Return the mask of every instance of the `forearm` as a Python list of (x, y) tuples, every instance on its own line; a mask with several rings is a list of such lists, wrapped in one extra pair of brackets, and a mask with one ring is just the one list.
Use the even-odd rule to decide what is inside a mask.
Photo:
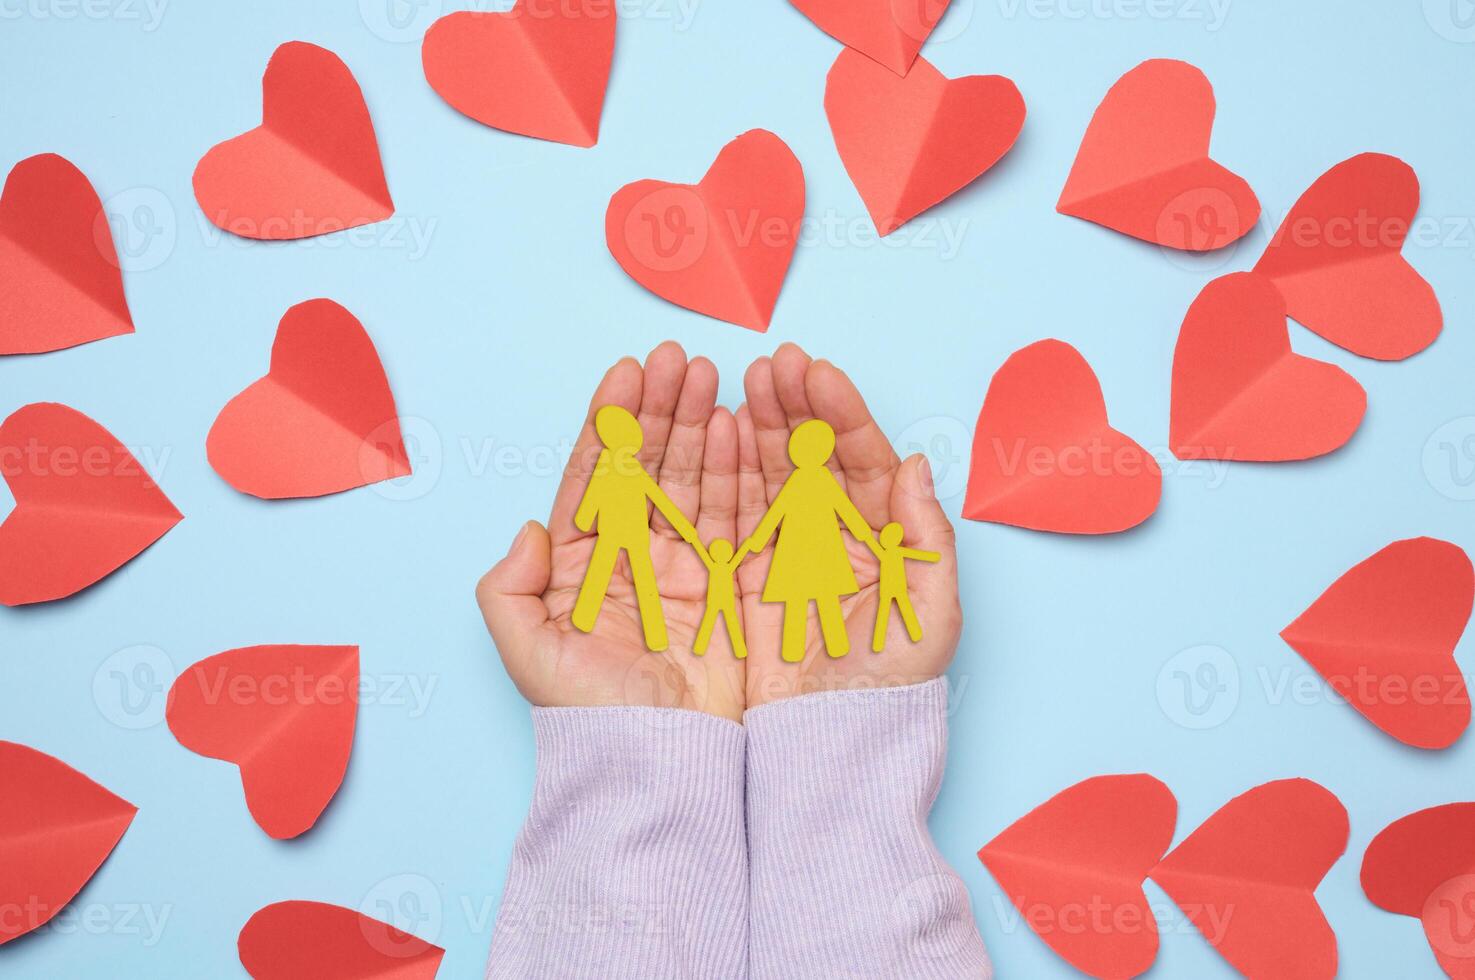
[(487, 976), (493, 980), (728, 980), (745, 977), (748, 922), (747, 859), (743, 825), (744, 735), (740, 725), (704, 714), (676, 709), (610, 708), (535, 708), (533, 714), (538, 753), (537, 776), (529, 817), (516, 842), (494, 935)]
[(812, 695), (776, 702), (747, 712), (749, 848), (752, 897), (750, 963), (752, 980), (907, 977), (911, 980), (956, 980), (988, 977), (992, 971), (961, 880), (938, 854), (925, 823), (941, 781), (946, 745), (947, 683), (941, 679), (912, 687)]

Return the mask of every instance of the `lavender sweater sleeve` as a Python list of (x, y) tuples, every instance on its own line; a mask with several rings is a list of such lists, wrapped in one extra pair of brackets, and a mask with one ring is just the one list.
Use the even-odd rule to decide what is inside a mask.
[(516, 842), (496, 927), (486, 977), (490, 980), (740, 980), (747, 976), (748, 880), (744, 817), (744, 731), (734, 722), (682, 709), (612, 708), (534, 708), (537, 772), (530, 814)]
[(961, 879), (940, 857), (927, 828), (927, 818), (940, 786), (946, 747), (947, 682), (940, 679), (919, 685), (874, 691), (823, 693), (792, 698), (750, 710), (745, 717), (748, 741), (747, 811), (751, 890), (750, 980), (897, 978), (943, 980), (991, 977), (991, 967)]

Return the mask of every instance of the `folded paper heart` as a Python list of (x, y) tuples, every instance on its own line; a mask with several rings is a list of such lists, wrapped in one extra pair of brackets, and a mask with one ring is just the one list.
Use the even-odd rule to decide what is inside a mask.
[(899, 2), (895, 0), (790, 0), (791, 4), (822, 30), (846, 46), (876, 61), (898, 75), (907, 75), (920, 49), (948, 8), (950, 0), (925, 0), (921, 2)]
[(352, 747), (358, 694), (359, 660), (357, 646), (266, 645), (229, 650), (193, 664), (172, 684), (165, 713), (169, 728), (181, 745), (201, 755), (235, 763), (240, 769), (247, 805), (257, 824), (273, 839), (291, 839), (311, 828), (342, 784)]
[(1147, 60), (1123, 76), (1111, 88), (1091, 119), (1056, 210), (1162, 246), (1196, 252), (1221, 248), (1245, 236), (1258, 221), (1261, 206), (1247, 182), (1208, 156), (1216, 105), (1212, 88), (1202, 71), (1180, 60)]
[(1400, 253), (1419, 206), (1419, 182), (1412, 168), (1393, 156), (1365, 153), (1342, 162), (1321, 176), (1295, 203), (1254, 269), (1272, 280), (1285, 298), (1290, 317), (1328, 340), (1359, 355), (1380, 360), (1401, 360), (1430, 346), (1443, 328), (1442, 310), (1431, 286), (1408, 263)]
[(1475, 974), (1475, 874), (1475, 803), (1461, 802), (1424, 809), (1398, 819), (1376, 835), (1365, 852), (1360, 876), (1362, 887), (1370, 902), (1388, 911), (1420, 919), (1436, 959), (1451, 978), (1468, 978)]
[(1394, 542), (1349, 570), (1280, 634), (1344, 699), (1377, 727), (1406, 744), (1425, 749), (1442, 749), (1456, 742), (1471, 720), (1469, 696), (1454, 650), (1467, 625), (1475, 598), (1475, 572), (1465, 551), (1450, 542), (1425, 537)]
[(15, 742), (0, 741), (0, 869), (0, 911), (0, 945), (44, 925), (64, 909), (105, 861), (129, 827), (137, 808), (53, 757)]
[(521, 0), (510, 10), (503, 12), (458, 11), (438, 19), (425, 34), (422, 50), (423, 69), (430, 86), (456, 110), (480, 122), (505, 131), (582, 147), (595, 146), (614, 46), (617, 21), (614, 0), (584, 0), (577, 4), (544, 4), (536, 0)]
[(1142, 887), (1149, 870), (1158, 863), (1172, 840), (1178, 803), (1166, 785), (1149, 775), (1095, 776), (1065, 790), (1029, 812), (983, 847), (977, 854), (1029, 926), (1060, 956), (1082, 972), (1104, 980), (1125, 980), (1145, 972), (1154, 961), (1159, 943), (1156, 922)]
[(319, 496), (409, 475), (412, 470), (403, 442), (394, 399), (376, 349), (358, 320), (343, 307), (328, 299), (314, 299), (293, 306), (283, 316), (272, 348), (269, 372), (232, 399), (216, 419), (207, 438), (208, 461), (221, 477), (241, 492), (269, 499)]
[(1287, 779), (1261, 785), (1228, 802), (1164, 858), (1150, 873), (1219, 953), (1245, 977), (1274, 977), (1286, 980), (1328, 980), (1336, 976), (1338, 960), (1336, 937), (1315, 899), (1315, 889), (1345, 850), (1350, 830), (1346, 809), (1332, 793), (1308, 779)]
[(62, 349), (105, 338), (130, 333), (134, 330), (110, 227), (97, 193), (82, 172), (60, 155), (44, 154), (21, 160), (11, 171), (0, 194), (0, 354), (37, 353)]
[(245, 971), (256, 980), (430, 980), (436, 975), (445, 950), (391, 925), (341, 906), (308, 901), (288, 901), (271, 904), (254, 913), (238, 935), (238, 954)]
[(385, 181), (376, 135), (360, 88), (345, 64), (332, 52), (311, 44), (293, 41), (276, 48), (263, 77), (262, 125), (211, 148), (199, 162), (192, 179), (196, 198), (207, 219), (224, 230), (243, 237), (270, 240), (301, 239), (380, 221), (393, 215), (394, 206)]
[(1272, 281), (1252, 273), (1235, 273), (1210, 282), (1193, 303), (1180, 330), (1173, 362), (1170, 441), (1177, 458), (1267, 461), (1301, 460), (1331, 452), (1346, 443), (1360, 424), (1366, 409), (1366, 393), (1354, 378), (1336, 366), (1291, 352), (1284, 301)]
[(67, 597), (101, 580), (146, 549), (183, 518), (128, 449), (98, 423), (66, 405), (35, 402), (16, 411), (0, 425), (0, 471), (15, 500), (15, 508), (0, 526), (0, 604), (13, 606)]
[(784, 141), (766, 130), (752, 130), (727, 143), (699, 184), (685, 185), (644, 179), (624, 186), (610, 199), (606, 216), (606, 237), (610, 252), (626, 273), (648, 290), (677, 305), (760, 332), (767, 330), (797, 242), (804, 211), (805, 188), (802, 168)]
[(1161, 491), (1161, 472), (1154, 458), (1133, 440), (1109, 426), (1101, 388), (1090, 366), (1074, 347), (1059, 340), (1043, 340), (1014, 353), (993, 376), (976, 426), (963, 517), (1061, 533), (1098, 534), (1122, 531), (1143, 522), (1156, 510)]
[(826, 77), (825, 108), (837, 149), (879, 232), (884, 235), (966, 186), (992, 167), (1012, 147), (1025, 121), (1025, 104), (1014, 82), (1001, 76), (969, 76), (949, 80), (923, 58), (902, 78), (851, 49), (844, 49)]

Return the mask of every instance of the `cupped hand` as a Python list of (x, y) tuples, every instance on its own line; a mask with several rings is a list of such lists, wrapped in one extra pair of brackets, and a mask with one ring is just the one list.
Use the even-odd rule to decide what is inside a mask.
[(916, 644), (908, 638), (898, 612), (893, 607), (882, 653), (872, 653), (872, 637), (878, 606), (878, 568), (873, 544), (844, 537), (860, 591), (841, 600), (850, 652), (835, 659), (827, 654), (812, 606), (806, 633), (805, 658), (801, 663), (785, 663), (779, 655), (784, 605), (760, 602), (773, 547), (746, 560), (738, 572), (748, 656), (746, 677), (747, 707), (813, 691), (899, 686), (939, 677), (953, 658), (962, 628), (954, 530), (935, 496), (929, 462), (920, 454), (901, 461), (868, 410), (857, 388), (841, 370), (825, 360), (813, 361), (799, 347), (786, 343), (771, 357), (757, 360), (745, 374), (746, 403), (737, 413), (739, 460), (737, 533), (745, 540), (753, 532), (794, 468), (787, 452), (790, 433), (802, 422), (818, 417), (836, 431), (835, 451), (829, 465), (844, 490), (875, 533), (891, 520), (903, 524), (905, 546), (941, 554), (938, 563), (907, 561), (908, 589), (924, 634)]
[(679, 345), (668, 341), (652, 351), (643, 367), (631, 357), (614, 364), (599, 384), (554, 502), (547, 527), (531, 521), (520, 531), (507, 556), (484, 576), (477, 587), (477, 601), (510, 676), (527, 700), (538, 706), (641, 706), (689, 708), (740, 721), (745, 705), (744, 662), (735, 658), (721, 626), (703, 657), (691, 651), (705, 608), (708, 571), (693, 547), (658, 513), (651, 518), (651, 551), (670, 647), (658, 653), (647, 650), (627, 561), (622, 555), (592, 634), (578, 631), (569, 620), (595, 544), (595, 533), (578, 531), (573, 518), (601, 449), (593, 424), (595, 410), (606, 405), (620, 405), (637, 416), (645, 441), (638, 457), (680, 512), (692, 518), (701, 541), (737, 540), (738, 436), (734, 414), (715, 406), (718, 384), (717, 368), (703, 357), (689, 361)]

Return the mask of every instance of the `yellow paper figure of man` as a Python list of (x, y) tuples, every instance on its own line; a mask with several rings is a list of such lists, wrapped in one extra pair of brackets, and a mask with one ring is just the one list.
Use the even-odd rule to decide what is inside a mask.
[(797, 426), (789, 437), (788, 452), (795, 468), (744, 547), (759, 554), (778, 532), (778, 540), (761, 601), (785, 603), (781, 644), (782, 658), (788, 662), (802, 662), (809, 602), (815, 602), (828, 655), (836, 658), (846, 655), (850, 648), (839, 598), (860, 591), (840, 531), (841, 523), (880, 558), (882, 553), (873, 536), (873, 532), (826, 465), (835, 448), (835, 431), (822, 420), (812, 419)]
[(594, 628), (621, 550), (627, 554), (647, 648), (654, 652), (668, 649), (668, 638), (651, 557), (648, 503), (653, 504), (687, 542), (701, 548), (696, 530), (644, 468), (637, 456), (644, 439), (637, 418), (620, 406), (604, 406), (595, 415), (595, 429), (604, 446), (573, 521), (580, 531), (587, 532), (597, 524), (596, 544), (571, 617), (574, 627), (588, 634)]
[(903, 526), (892, 521), (882, 529), (879, 536), (879, 603), (872, 647), (874, 652), (882, 652), (893, 601), (898, 607), (909, 638), (915, 643), (922, 639), (921, 627), (908, 595), (905, 561), (909, 559), (933, 563), (940, 561), (940, 553), (909, 548), (902, 546)]
[(739, 659), (747, 658), (747, 651), (737, 614), (737, 603), (735, 583), (735, 571), (747, 554), (746, 546), (734, 554), (731, 542), (720, 538), (713, 541), (709, 549), (696, 548), (709, 573), (706, 609), (693, 648), (694, 654), (703, 655), (707, 649), (719, 614), (723, 617), (734, 654)]

